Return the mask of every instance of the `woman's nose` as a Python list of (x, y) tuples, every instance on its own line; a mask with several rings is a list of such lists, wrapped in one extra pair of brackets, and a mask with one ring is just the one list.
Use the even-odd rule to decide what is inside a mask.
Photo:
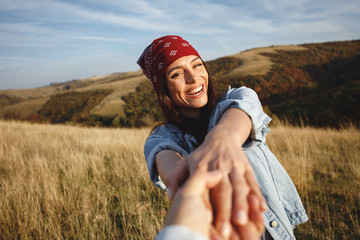
[(192, 83), (196, 81), (197, 75), (193, 70), (188, 70), (190, 71), (186, 71), (186, 73), (185, 80), (187, 84)]

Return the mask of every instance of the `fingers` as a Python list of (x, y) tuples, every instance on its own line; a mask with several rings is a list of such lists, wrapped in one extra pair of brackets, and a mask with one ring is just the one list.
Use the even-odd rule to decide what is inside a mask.
[(233, 205), (232, 220), (234, 224), (238, 227), (239, 232), (242, 239), (253, 239), (250, 237), (254, 237), (260, 236), (264, 229), (263, 211), (265, 211), (267, 207), (266, 202), (261, 192), (254, 175), (251, 167), (249, 166), (243, 174), (236, 166), (230, 174), (230, 177), (234, 193), (233, 196)]
[(195, 175), (191, 176), (184, 186), (182, 191), (184, 196), (191, 195), (199, 195), (203, 194), (205, 190), (211, 189), (218, 185), (223, 177), (222, 173), (218, 170), (206, 172), (204, 171), (198, 170), (193, 174)]
[(250, 193), (248, 197), (249, 206), (251, 210), (249, 213), (249, 217), (252, 222), (253, 222), (257, 229), (260, 234), (264, 231), (264, 220), (263, 213), (261, 209), (261, 203), (258, 197), (255, 195), (251, 193)]
[(262, 211), (260, 209), (260, 200), (255, 194), (251, 193), (248, 196), (249, 207), (251, 210), (249, 213), (249, 220), (247, 224), (243, 225), (239, 225), (237, 229), (240, 235), (241, 239), (252, 239), (256, 240), (260, 238), (264, 231), (265, 227), (264, 227)]
[(255, 224), (254, 224), (250, 221), (249, 220), (248, 224), (239, 226), (238, 229), (239, 234), (241, 239), (252, 240), (256, 240), (260, 239), (262, 232), (259, 232), (258, 229)]
[(260, 202), (259, 203), (260, 210), (264, 212), (265, 211), (267, 210), (267, 204), (266, 200), (263, 195), (258, 184), (256, 180), (255, 175), (252, 168), (250, 166), (246, 171), (244, 175), (245, 178), (247, 183), (250, 188), (251, 192), (258, 198)]
[[(258, 239), (264, 230), (263, 212), (267, 209), (266, 201), (262, 194), (257, 182), (251, 166), (248, 162), (241, 164), (241, 162), (236, 162), (233, 167), (229, 175), (233, 191), (232, 214), (231, 219), (242, 240), (243, 239)], [(246, 155), (239, 155), (246, 158)]]
[(230, 238), (225, 238), (222, 236), (220, 234), (213, 225), (211, 225), (210, 230), (210, 239), (213, 240), (228, 240), (226, 239), (233, 240), (241, 240), (240, 236), (233, 228), (230, 236), (228, 237)]
[[(264, 231), (263, 217), (262, 213), (267, 209), (266, 201), (262, 194), (257, 182), (251, 166), (248, 161), (246, 156), (243, 151), (238, 152), (236, 160), (222, 162), (218, 159), (204, 164), (202, 169), (201, 165), (197, 165), (194, 175), (199, 171), (207, 171), (210, 169), (220, 169), (223, 173), (223, 177), (219, 184), (217, 182), (211, 192), (211, 196), (214, 212), (214, 226), (223, 239), (238, 239), (240, 234), (241, 239), (247, 239), (243, 237), (251, 239), (255, 236), (261, 236), (260, 232)], [(195, 184), (190, 188), (195, 190), (199, 188), (203, 188), (195, 178), (187, 184)], [(208, 187), (210, 189), (213, 185), (210, 181)], [(232, 159), (230, 157), (225, 159)], [(232, 156), (231, 154), (226, 156)]]
[(232, 206), (232, 188), (231, 183), (228, 176), (224, 176), (221, 181), (212, 191), (212, 198), (214, 206), (216, 213), (215, 224), (216, 228), (219, 232), (223, 238), (228, 239), (231, 233), (232, 226), (230, 222)]
[(208, 237), (210, 233), (210, 227), (213, 221), (213, 214), (209, 198), (209, 189), (213, 188), (222, 180), (222, 174), (220, 171), (206, 172), (199, 170), (194, 173), (180, 188), (180, 185), (175, 195), (172, 205), (165, 221), (165, 225), (182, 225), (187, 227)]
[(244, 176), (238, 168), (234, 168), (231, 172), (230, 175), (230, 179), (233, 189), (233, 200), (232, 221), (237, 225), (243, 225), (247, 224), (248, 220), (248, 213), (249, 209), (248, 205), (248, 201), (247, 197), (250, 191), (250, 188)]
[(212, 224), (210, 227), (210, 234), (209, 234), (210, 236), (210, 240), (221, 240), (223, 239), (219, 233), (214, 227)]
[(172, 177), (168, 177), (167, 192), (169, 199), (173, 200), (175, 194), (179, 186), (186, 180), (189, 175), (189, 171), (187, 161), (184, 157), (184, 159), (180, 161), (176, 168), (168, 175)]

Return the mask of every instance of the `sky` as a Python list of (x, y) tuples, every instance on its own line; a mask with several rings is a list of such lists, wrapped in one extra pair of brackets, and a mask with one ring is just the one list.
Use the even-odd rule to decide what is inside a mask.
[(17, 89), (41, 87), (52, 83), (122, 72), (136, 71), (140, 69), (136, 63), (143, 50), (156, 38), (172, 34), (181, 36), (193, 45), (205, 61), (214, 59), (257, 47), (360, 39), (360, 0), (155, 0), (0, 0), (0, 89)]

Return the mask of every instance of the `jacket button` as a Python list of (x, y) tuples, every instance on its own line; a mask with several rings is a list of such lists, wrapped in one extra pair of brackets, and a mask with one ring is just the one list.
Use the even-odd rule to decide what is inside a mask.
[(278, 225), (277, 221), (273, 220), (275, 221), (271, 221), (270, 224), (270, 225), (272, 228), (276, 228)]

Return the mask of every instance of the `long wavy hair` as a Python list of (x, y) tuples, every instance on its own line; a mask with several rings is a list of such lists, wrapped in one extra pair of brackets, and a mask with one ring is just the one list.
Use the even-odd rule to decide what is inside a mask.
[(208, 100), (207, 104), (201, 108), (201, 111), (199, 119), (190, 119), (183, 116), (180, 112), (178, 108), (174, 103), (172, 99), (168, 88), (165, 73), (162, 79), (158, 91), (158, 101), (163, 114), (167, 122), (174, 124), (178, 127), (183, 131), (188, 133), (194, 136), (197, 140), (199, 144), (202, 143), (207, 133), (207, 129), (208, 127), (210, 114), (215, 102), (216, 96), (215, 90), (207, 67), (204, 62), (203, 63), (208, 74), (208, 84), (207, 88)]

